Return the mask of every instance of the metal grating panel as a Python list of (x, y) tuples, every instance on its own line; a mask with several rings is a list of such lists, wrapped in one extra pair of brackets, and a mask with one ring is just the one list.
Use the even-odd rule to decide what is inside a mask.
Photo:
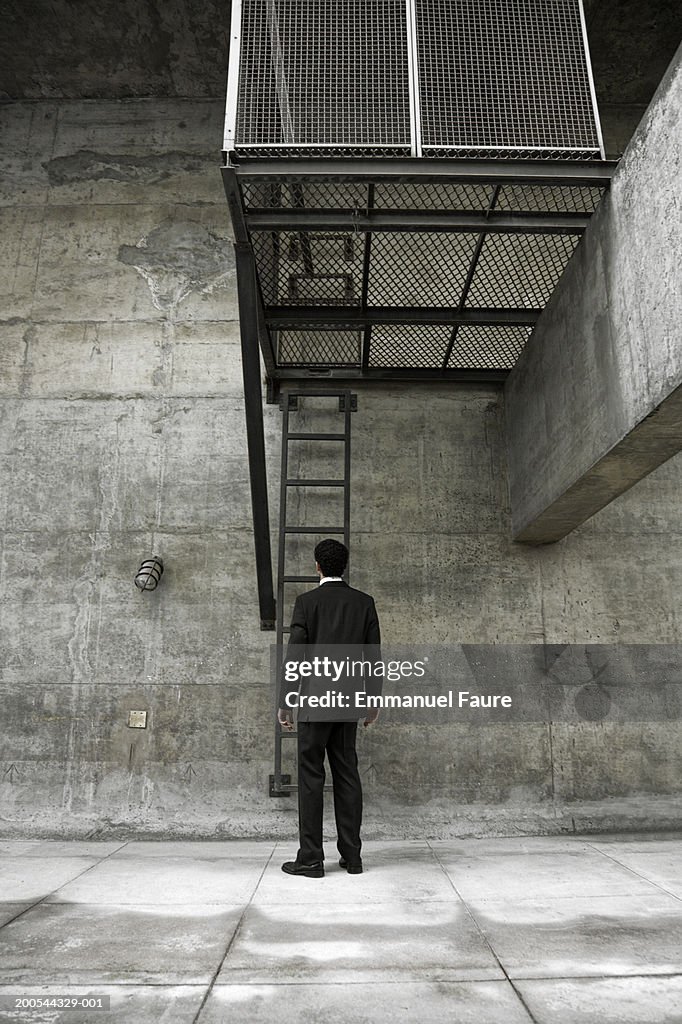
[(422, 151), (424, 156), (544, 158), (555, 159), (593, 159), (601, 157), (601, 142), (593, 95), (579, 0), (416, 0)]
[(456, 331), (452, 348), (447, 364), (449, 369), (512, 369), (532, 332), (532, 327), (516, 326), (475, 326), (461, 325)]
[(499, 210), (531, 212), (582, 213), (590, 214), (594, 212), (604, 192), (603, 188), (556, 186), (528, 185), (515, 184), (502, 186), (495, 207)]
[(566, 266), (579, 240), (575, 235), (510, 235), (500, 234), (486, 236), (468, 297), (468, 305), (495, 308), (521, 308), (540, 309), (544, 307)]
[[(409, 209), (425, 211), (468, 210), (487, 210), (493, 191), (493, 186), (488, 184), (442, 183), (421, 182), (407, 183), (378, 182), (371, 186), (363, 182), (323, 181), (310, 181), (303, 178), (289, 182), (245, 182), (242, 186), (242, 195), (247, 212), (263, 210), (341, 210), (364, 211), (370, 208), (381, 210), (402, 210)], [(562, 208), (558, 197), (556, 205), (552, 207), (521, 205), (520, 209)], [(547, 191), (560, 193), (560, 189), (551, 189)], [(574, 190), (564, 189), (568, 196)], [(532, 198), (533, 186), (528, 193)]]
[(235, 153), (250, 156), (296, 155), (343, 154), (410, 155), (410, 130), (406, 6), (404, 0), (242, 0), (241, 36)]
[(372, 330), (369, 366), (385, 368), (392, 367), (424, 369), (440, 369), (444, 364), (453, 328), (440, 325), (398, 325), (375, 325)]
[[(372, 186), (364, 182), (310, 181), (302, 179), (291, 182), (245, 182), (241, 189), (247, 212), (267, 210), (283, 211), (290, 210), (322, 211), (329, 210), (363, 212), (369, 209), (382, 210), (446, 211), (453, 210), (487, 211), (493, 195), (494, 186), (486, 184), (415, 182), (379, 182)], [(559, 186), (515, 183), (502, 186), (495, 203), (495, 210), (522, 212), (594, 213), (605, 189), (598, 187)]]
[(373, 306), (458, 306), (478, 237), (474, 234), (403, 233), (386, 232), (372, 236), (368, 291), (368, 305)]
[(367, 183), (323, 182), (312, 182), (302, 179), (296, 182), (282, 183), (273, 182), (263, 183), (245, 183), (242, 190), (245, 207), (250, 211), (261, 209), (276, 210), (298, 209), (319, 210), (349, 210), (366, 209), (368, 204), (368, 187)]
[(380, 368), (431, 369), (512, 369), (532, 331), (532, 327), (514, 326), (461, 326), (454, 328), (441, 325), (377, 325), (372, 330), (369, 366)]
[(488, 184), (481, 185), (454, 183), (378, 183), (375, 188), (374, 205), (375, 209), (460, 210), (486, 210), (494, 188)]
[(361, 300), (364, 251), (364, 236), (353, 233), (279, 232), (254, 232), (251, 236), (265, 305), (303, 305), (358, 306)]
[(362, 332), (352, 328), (344, 329), (336, 325), (331, 329), (297, 330), (285, 330), (280, 332), (278, 348), (278, 365), (285, 367), (303, 366), (346, 367), (356, 367), (360, 365), (362, 348)]

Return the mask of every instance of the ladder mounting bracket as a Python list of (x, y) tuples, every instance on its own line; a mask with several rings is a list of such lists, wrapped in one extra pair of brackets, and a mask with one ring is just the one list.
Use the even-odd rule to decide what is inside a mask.
[[(350, 394), (350, 411), (353, 412), (357, 411), (358, 405), (357, 394)], [(346, 412), (346, 407), (345, 402), (346, 400), (344, 395), (339, 396), (339, 412)]]
[[(290, 797), (293, 791), (291, 789), (285, 790), (279, 789), (275, 789), (275, 774), (269, 774), (269, 797)], [(288, 774), (281, 774), (279, 778), (279, 784), (285, 786), (291, 784), (291, 776)]]

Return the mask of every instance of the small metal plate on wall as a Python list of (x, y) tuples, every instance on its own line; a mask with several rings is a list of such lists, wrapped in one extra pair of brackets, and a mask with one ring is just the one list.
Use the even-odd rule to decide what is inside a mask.
[[(293, 794), (291, 790), (287, 790), (275, 789), (275, 778), (274, 774), (269, 774), (269, 797), (289, 797)], [(280, 777), (280, 785), (285, 786), (291, 784), (291, 776), (288, 774), (282, 774)]]
[(146, 728), (147, 722), (147, 710), (131, 710), (128, 714), (128, 727), (135, 728)]

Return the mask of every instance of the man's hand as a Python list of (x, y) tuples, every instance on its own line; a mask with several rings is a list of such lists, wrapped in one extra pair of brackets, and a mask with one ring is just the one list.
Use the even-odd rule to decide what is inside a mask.
[(379, 709), (374, 707), (365, 718), (363, 724), (365, 728), (371, 725), (376, 722), (379, 716)]
[(294, 726), (291, 711), (280, 707), (278, 710), (277, 718), (280, 725), (287, 731), (293, 731)]

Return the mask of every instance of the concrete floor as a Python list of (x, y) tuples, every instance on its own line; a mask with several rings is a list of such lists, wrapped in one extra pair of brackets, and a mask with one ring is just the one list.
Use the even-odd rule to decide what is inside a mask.
[[(630, 835), (365, 843), (363, 876), (349, 876), (338, 867), (329, 841), (326, 878), (317, 880), (286, 876), (279, 867), (295, 853), (295, 844), (278, 842), (0, 841), (0, 1020), (113, 1024), (220, 1022), (354, 1024), (365, 1021), (476, 1022), (480, 1024), (682, 1022), (682, 843), (678, 837)], [(8, 996), (49, 994), (110, 995), (110, 1012), (32, 1010), (23, 1014), (8, 1007)]]

